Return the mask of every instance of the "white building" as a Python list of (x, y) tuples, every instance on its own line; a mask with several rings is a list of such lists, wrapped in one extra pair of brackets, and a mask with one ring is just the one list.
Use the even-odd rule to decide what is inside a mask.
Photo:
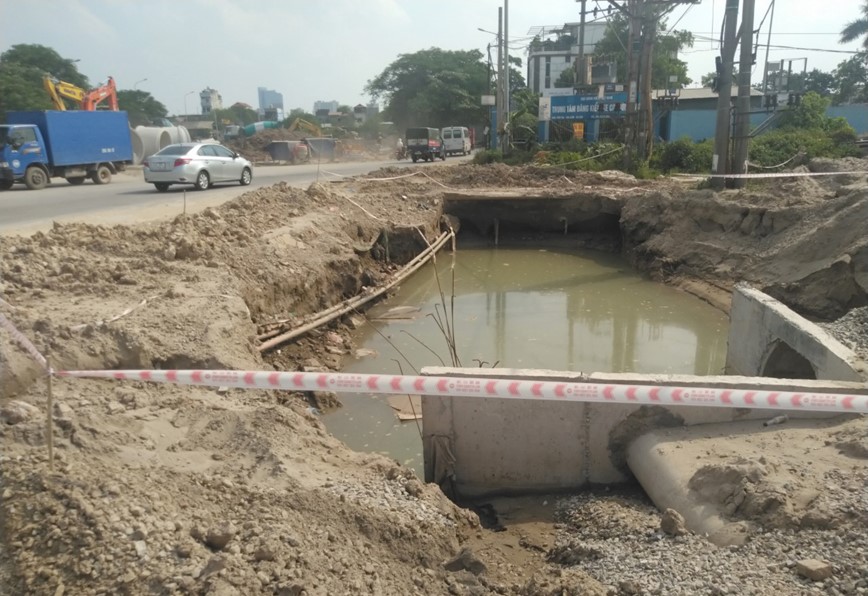
[[(564, 70), (573, 69), (579, 54), (579, 37), (580, 23), (567, 23), (560, 27), (532, 27), (527, 34), (536, 38), (530, 43), (527, 64), (527, 83), (529, 88), (539, 95), (546, 96), (573, 93), (572, 88), (562, 89), (555, 88), (555, 83)], [(591, 56), (594, 52), (597, 44), (604, 36), (607, 26), (605, 22), (585, 23), (584, 40), (584, 56)]]
[(209, 87), (200, 92), (200, 98), (202, 114), (208, 114), (215, 110), (223, 109), (222, 97), (218, 91)]

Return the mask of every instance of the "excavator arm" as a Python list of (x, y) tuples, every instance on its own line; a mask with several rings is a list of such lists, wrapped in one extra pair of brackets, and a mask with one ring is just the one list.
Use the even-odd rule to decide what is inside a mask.
[(67, 108), (63, 98), (71, 99), (80, 105), (84, 99), (86, 94), (85, 90), (67, 82), (61, 81), (49, 75), (43, 76), (43, 84), (51, 99), (53, 104), (57, 110), (65, 111)]
[(87, 91), (70, 83), (61, 81), (50, 75), (44, 75), (43, 84), (51, 99), (55, 109), (64, 111), (69, 109), (63, 99), (73, 100), (76, 104), (75, 109), (90, 111), (96, 110), (98, 105), (104, 101), (108, 100), (109, 108), (113, 111), (119, 111), (116, 86), (112, 77), (103, 85), (92, 90)]
[(112, 77), (108, 77), (107, 83), (90, 91), (85, 94), (82, 100), (82, 109), (90, 111), (96, 110), (98, 105), (103, 101), (108, 100), (110, 110), (115, 111), (119, 111), (116, 86)]

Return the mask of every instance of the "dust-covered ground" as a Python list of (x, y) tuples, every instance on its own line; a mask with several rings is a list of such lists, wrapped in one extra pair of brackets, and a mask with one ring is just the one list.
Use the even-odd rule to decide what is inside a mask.
[[(457, 507), (402, 466), (382, 456), (352, 452), (326, 432), (311, 406), (329, 403), (329, 396), (55, 378), (52, 411), (46, 410), (47, 381), (37, 365), (0, 328), (0, 593), (21, 594), (604, 594), (868, 592), (866, 524), (868, 435), (863, 419), (838, 422), (813, 431), (825, 465), (813, 466), (819, 451), (785, 449), (794, 442), (786, 425), (774, 429), (761, 470), (729, 460), (760, 457), (706, 446), (714, 473), (729, 481), (735, 501), (774, 488), (780, 517), (735, 505), (727, 515), (762, 527), (762, 535), (738, 550), (712, 548), (703, 537), (661, 531), (661, 515), (638, 495), (602, 494), (497, 503), (504, 532), (483, 529), (477, 513)], [(300, 370), (338, 369), (353, 343), (349, 321), (338, 321), (262, 357), (256, 347), (262, 331), (296, 325), (313, 313), (381, 285), (440, 233), (443, 192), (449, 189), (544, 188), (555, 194), (606, 193), (621, 204), (622, 251), (638, 269), (722, 304), (733, 284), (745, 280), (767, 291), (860, 349), (868, 294), (868, 190), (864, 174), (765, 185), (713, 195), (681, 180), (640, 181), (619, 173), (582, 174), (551, 169), (464, 165), (382, 170), (367, 177), (300, 190), (281, 185), (249, 192), (219, 208), (157, 224), (134, 226), (59, 225), (44, 235), (0, 238), (0, 310), (48, 356), (54, 369), (213, 368)], [(812, 583), (799, 574), (796, 560), (832, 558), (833, 577)], [(54, 470), (49, 469), (45, 430), (49, 414), (53, 423)], [(829, 513), (802, 522), (817, 502)], [(682, 558), (707, 558), (708, 564), (684, 565)], [(813, 491), (825, 493), (825, 500), (805, 499)]]

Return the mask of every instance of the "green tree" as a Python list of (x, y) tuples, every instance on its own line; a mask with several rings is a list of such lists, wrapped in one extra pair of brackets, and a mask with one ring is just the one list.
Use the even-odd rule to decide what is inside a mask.
[(228, 120), (234, 124), (239, 125), (245, 125), (253, 123), (259, 120), (258, 114), (249, 105), (238, 102), (228, 108), (219, 110), (215, 110), (215, 117), (220, 121)]
[(868, 51), (868, 0), (863, 0), (863, 4), (859, 9), (862, 16), (848, 23), (841, 32), (840, 43), (848, 43), (861, 37), (863, 47)]
[(835, 105), (850, 103), (861, 103), (868, 102), (868, 88), (865, 83), (868, 79), (868, 52), (863, 52), (839, 63), (833, 74), (834, 83), (832, 100)]
[(154, 98), (149, 92), (140, 90), (118, 90), (118, 100), (119, 108), (127, 112), (131, 126), (148, 125), (157, 119), (166, 117), (168, 112), (165, 106)]
[(448, 51), (437, 48), (432, 48), (409, 54), (402, 54), (381, 73), (366, 84), (365, 91), (375, 99), (381, 97), (386, 100), (385, 117), (393, 122), (401, 129), (411, 126), (442, 126), (477, 122), (484, 118), (484, 112), (480, 104), (480, 96), (487, 93), (489, 88), (486, 64), (482, 61), (483, 55), (478, 50), (462, 51)]
[(85, 89), (89, 87), (88, 80), (76, 68), (75, 61), (63, 58), (53, 49), (37, 44), (16, 44), (0, 55), (0, 117), (5, 118), (6, 111), (23, 110), (44, 110), (52, 108), (51, 100), (43, 87), (42, 77), (47, 74)]
[(283, 125), (288, 127), (292, 122), (298, 118), (305, 120), (314, 124), (318, 123), (317, 117), (313, 114), (308, 112), (301, 108), (293, 108), (283, 122)]
[[(656, 22), (657, 31), (652, 52), (652, 87), (658, 89), (675, 87), (681, 88), (693, 81), (687, 74), (687, 64), (677, 58), (678, 51), (693, 45), (693, 35), (688, 31), (675, 31), (666, 34), (666, 19), (661, 16)], [(617, 63), (618, 81), (627, 82), (627, 60), (625, 46), (628, 39), (629, 21), (623, 14), (619, 13), (612, 17), (602, 40), (595, 47), (595, 63), (613, 61)], [(676, 82), (670, 82), (670, 76), (676, 76)]]
[(812, 91), (803, 96), (799, 104), (783, 113), (780, 123), (780, 127), (790, 127), (808, 129), (824, 129), (827, 119), (825, 113), (830, 104), (830, 100), (821, 96), (817, 93)]

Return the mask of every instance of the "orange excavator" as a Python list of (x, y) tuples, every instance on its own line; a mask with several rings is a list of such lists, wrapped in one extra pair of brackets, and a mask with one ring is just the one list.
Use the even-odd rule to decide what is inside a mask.
[(70, 83), (58, 79), (50, 75), (44, 75), (43, 84), (57, 110), (66, 111), (67, 107), (64, 98), (76, 102), (78, 109), (89, 111), (96, 111), (101, 102), (108, 100), (108, 110), (119, 111), (116, 86), (113, 78), (109, 76), (106, 83), (89, 91), (83, 89)]

